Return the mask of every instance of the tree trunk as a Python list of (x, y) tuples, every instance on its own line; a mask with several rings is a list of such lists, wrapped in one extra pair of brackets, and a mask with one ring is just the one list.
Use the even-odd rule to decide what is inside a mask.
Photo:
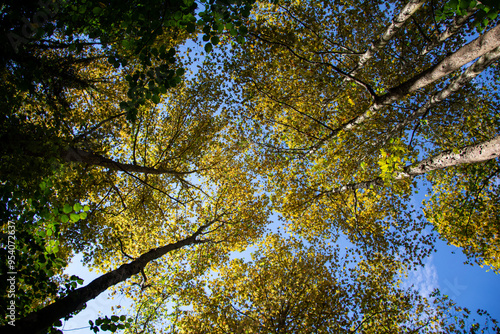
[(400, 179), (408, 177), (412, 177), (430, 172), (431, 171), (442, 169), (463, 164), (478, 163), (486, 161), (500, 157), (500, 135), (488, 141), (475, 145), (471, 145), (454, 152), (450, 150), (445, 151), (440, 154), (421, 161), (412, 165), (405, 167), (404, 170), (396, 175), (396, 179)]
[[(500, 135), (490, 140), (482, 143), (465, 147), (455, 152), (452, 150), (447, 150), (435, 156), (423, 160), (403, 168), (403, 171), (395, 173), (394, 178), (396, 180), (410, 178), (433, 171), (447, 168), (463, 164), (478, 163), (483, 162), (500, 157)], [(320, 196), (327, 193), (340, 193), (348, 190), (367, 189), (374, 186), (382, 186), (384, 182), (383, 178), (378, 177), (371, 180), (348, 184), (329, 190), (321, 192)]]
[(67, 162), (75, 162), (104, 167), (111, 170), (129, 172), (134, 172), (146, 174), (169, 174), (177, 176), (184, 176), (193, 172), (179, 172), (174, 170), (141, 166), (132, 164), (121, 163), (97, 154), (72, 147), (69, 147), (61, 152), (62, 158)]
[(206, 224), (198, 229), (199, 230), (189, 237), (177, 242), (151, 250), (128, 264), (123, 264), (118, 268), (99, 277), (94, 280), (86, 286), (77, 289), (71, 292), (65, 297), (37, 311), (32, 313), (21, 319), (15, 321), (15, 326), (5, 325), (0, 327), (0, 333), (5, 334), (15, 333), (19, 334), (23, 333), (30, 334), (42, 333), (56, 321), (78, 310), (83, 307), (85, 303), (95, 298), (108, 288), (119, 283), (124, 281), (132, 276), (141, 272), (149, 262), (159, 258), (170, 252), (190, 245), (204, 243), (205, 241), (196, 239), (207, 226)]
[(383, 35), (375, 42), (371, 45), (369, 49), (361, 56), (358, 62), (355, 67), (349, 74), (353, 76), (357, 73), (357, 71), (365, 65), (367, 61), (375, 55), (375, 53), (385, 47), (385, 46), (399, 30), (403, 25), (423, 4), (426, 0), (412, 0), (402, 9), (398, 16), (393, 19), (391, 23), (387, 28)]
[(422, 72), (414, 77), (399, 85), (390, 89), (386, 94), (376, 97), (374, 103), (362, 114), (344, 123), (332, 131), (329, 135), (322, 139), (307, 152), (307, 156), (320, 148), (325, 142), (332, 138), (341, 131), (350, 131), (368, 119), (384, 106), (389, 105), (403, 98), (407, 95), (420, 89), (442, 78), (486, 53), (500, 46), (500, 25), (497, 25), (484, 34), (447, 57), (436, 65)]
[(384, 137), (384, 142), (388, 141), (393, 135), (403, 129), (404, 127), (420, 117), (424, 116), (432, 107), (446, 99), (453, 93), (457, 91), (481, 73), (493, 63), (497, 61), (500, 57), (500, 47), (497, 48), (481, 56), (473, 65), (469, 67), (457, 78), (444, 89), (436, 93), (424, 104), (402, 121), (393, 127)]

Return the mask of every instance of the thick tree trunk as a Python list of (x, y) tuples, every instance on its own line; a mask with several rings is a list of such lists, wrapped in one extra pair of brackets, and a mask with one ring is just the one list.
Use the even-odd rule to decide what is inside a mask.
[(374, 106), (373, 110), (377, 110), (402, 98), (408, 94), (416, 91), (444, 77), (488, 52), (500, 46), (500, 25), (498, 25), (468, 44), (462, 47), (454, 53), (447, 57), (436, 65), (400, 85), (390, 89), (389, 92), (379, 97)]
[(15, 333), (18, 334), (24, 333), (28, 334), (45, 333), (45, 330), (58, 320), (78, 310), (87, 302), (95, 298), (108, 288), (119, 283), (124, 281), (132, 276), (141, 272), (149, 262), (159, 258), (168, 253), (183, 247), (204, 242), (196, 239), (207, 226), (206, 224), (198, 229), (198, 231), (189, 237), (178, 242), (154, 249), (142, 255), (135, 260), (101, 276), (94, 280), (86, 286), (75, 290), (71, 292), (65, 297), (37, 311), (32, 313), (21, 319), (15, 321), (15, 326), (6, 325), (0, 327), (0, 333), (5, 334)]
[(384, 137), (384, 142), (388, 141), (394, 134), (398, 133), (406, 126), (415, 120), (425, 115), (431, 108), (450, 96), (453, 93), (457, 91), (481, 73), (493, 63), (500, 59), (500, 47), (497, 48), (483, 55), (471, 66), (445, 88), (441, 91), (435, 94), (424, 104), (406, 118), (391, 129)]
[(85, 151), (74, 147), (69, 147), (61, 152), (62, 158), (67, 162), (75, 162), (104, 167), (108, 169), (118, 171), (133, 172), (147, 174), (169, 174), (179, 176), (184, 176), (192, 172), (179, 172), (174, 170), (141, 166), (132, 164), (121, 163), (113, 160), (94, 153)]
[(396, 179), (411, 177), (427, 173), (431, 171), (442, 169), (463, 164), (477, 163), (486, 161), (500, 157), (500, 135), (488, 141), (475, 145), (468, 146), (459, 150), (455, 153), (451, 150), (444, 151), (440, 154), (421, 161), (412, 165), (405, 167), (403, 172), (397, 174)]
[(389, 105), (403, 98), (407, 95), (435, 82), (463, 66), (488, 52), (493, 50), (500, 46), (500, 25), (497, 25), (484, 34), (447, 57), (436, 65), (422, 72), (414, 77), (399, 85), (390, 89), (386, 94), (377, 97), (372, 105), (362, 114), (344, 123), (335, 129), (326, 137), (321, 140), (308, 151), (307, 156), (321, 147), (324, 143), (332, 138), (341, 131), (350, 131), (364, 122), (385, 106)]

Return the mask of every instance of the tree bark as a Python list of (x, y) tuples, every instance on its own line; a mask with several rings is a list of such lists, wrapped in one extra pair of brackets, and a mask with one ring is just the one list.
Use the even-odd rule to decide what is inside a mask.
[(451, 150), (444, 151), (438, 155), (431, 157), (409, 166), (405, 167), (404, 170), (396, 175), (396, 179), (401, 179), (415, 176), (427, 173), (431, 171), (442, 169), (463, 164), (478, 163), (486, 161), (500, 157), (500, 135), (490, 140), (479, 144), (468, 146), (457, 151), (455, 153)]
[(402, 98), (406, 95), (416, 91), (442, 78), (486, 53), (500, 46), (500, 24), (493, 28), (473, 41), (462, 47), (454, 53), (446, 58), (436, 65), (407, 81), (389, 90), (389, 92), (379, 97), (374, 105), (374, 110), (378, 110), (383, 106), (394, 102)]
[(425, 104), (420, 107), (401, 122), (399, 123), (385, 135), (384, 142), (388, 140), (396, 133), (403, 129), (407, 125), (427, 113), (429, 109), (442, 101), (461, 88), (468, 82), (469, 82), (500, 58), (500, 47), (497, 48), (481, 56), (478, 60), (451, 83), (447, 87), (433, 95)]
[[(411, 178), (433, 171), (447, 168), (464, 164), (478, 163), (483, 162), (500, 157), (500, 135), (488, 141), (473, 145), (467, 146), (455, 152), (452, 150), (447, 150), (437, 155), (428, 158), (403, 168), (403, 171), (394, 173), (394, 179), (399, 180), (407, 178)], [(321, 194), (331, 193), (332, 194), (343, 192), (348, 190), (367, 189), (374, 186), (380, 186), (384, 185), (384, 181), (380, 176), (371, 180), (348, 184), (322, 192)]]
[(153, 249), (127, 264), (123, 264), (118, 268), (99, 277), (94, 280), (86, 286), (77, 289), (71, 292), (65, 297), (37, 311), (32, 313), (21, 319), (15, 321), (15, 326), (5, 325), (0, 327), (0, 332), (4, 334), (14, 333), (19, 334), (23, 333), (30, 334), (42, 333), (56, 321), (78, 310), (83, 307), (85, 303), (95, 298), (108, 288), (119, 283), (124, 281), (132, 276), (141, 272), (149, 262), (159, 258), (168, 253), (186, 246), (203, 243), (207, 241), (196, 239), (208, 225), (208, 224), (202, 226), (191, 236), (177, 242)]
[(145, 174), (169, 174), (177, 176), (184, 176), (191, 173), (190, 171), (186, 172), (179, 172), (174, 170), (141, 166), (132, 164), (121, 163), (97, 154), (72, 147), (69, 147), (61, 152), (62, 158), (67, 162), (74, 162), (83, 163), (96, 166), (100, 166), (112, 170), (118, 171), (133, 172)]
[(341, 131), (350, 131), (368, 119), (384, 106), (389, 105), (403, 98), (407, 95), (420, 89), (444, 77), (470, 62), (490, 51), (500, 46), (500, 25), (497, 25), (484, 34), (447, 57), (436, 65), (424, 71), (403, 83), (390, 89), (386, 94), (376, 97), (374, 103), (362, 114), (344, 123), (338, 127), (327, 136), (322, 139), (307, 152), (307, 156), (320, 148), (325, 142), (332, 138)]
[(397, 17), (395, 17), (382, 35), (376, 42), (372, 43), (370, 47), (360, 58), (357, 63), (355, 67), (349, 74), (353, 76), (357, 73), (357, 71), (365, 65), (367, 61), (373, 57), (375, 53), (384, 48), (387, 44), (403, 25), (423, 4), (426, 0), (412, 0), (403, 8)]

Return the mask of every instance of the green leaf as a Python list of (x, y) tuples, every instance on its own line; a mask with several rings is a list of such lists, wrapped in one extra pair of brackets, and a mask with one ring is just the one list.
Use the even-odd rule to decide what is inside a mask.
[(93, 13), (96, 15), (100, 15), (102, 13), (102, 9), (99, 7), (94, 7), (93, 9)]
[(238, 27), (240, 28), (238, 29), (240, 34), (244, 36), (248, 33), (248, 29), (244, 26), (240, 26), (242, 27)]
[(75, 212), (82, 210), (83, 207), (82, 206), (80, 203), (75, 203), (77, 204), (74, 204), (73, 208)]
[(80, 216), (77, 214), (72, 213), (71, 215), (70, 213), (70, 218), (72, 222), (78, 222), (80, 220)]
[(69, 204), (65, 204), (63, 210), (64, 213), (69, 213), (73, 211), (73, 209)]
[(185, 70), (184, 68), (180, 68), (176, 70), (176, 74), (177, 76), (181, 76), (184, 75), (185, 71)]
[(211, 38), (211, 42), (214, 46), (215, 45), (219, 44), (220, 40), (218, 36), (214, 36)]
[(83, 212), (79, 213), (80, 220), (81, 219), (86, 219), (87, 217), (87, 213), (86, 212)]
[(60, 218), (61, 222), (63, 223), (67, 223), (69, 221), (69, 217), (66, 215), (62, 215)]
[(46, 235), (50, 237), (53, 233), (54, 232), (50, 229), (47, 229), (46, 231)]
[(195, 31), (195, 25), (192, 23), (188, 23), (186, 27), (186, 31), (189, 33), (194, 33)]
[(84, 212), (88, 212), (90, 209), (91, 208), (87, 205), (85, 205), (83, 209)]
[(204, 48), (207, 53), (211, 52), (213, 48), (211, 43), (207, 43)]
[(487, 17), (492, 20), (495, 20), (497, 18), (498, 14), (498, 12), (494, 11), (490, 11), (489, 13), (488, 11)]

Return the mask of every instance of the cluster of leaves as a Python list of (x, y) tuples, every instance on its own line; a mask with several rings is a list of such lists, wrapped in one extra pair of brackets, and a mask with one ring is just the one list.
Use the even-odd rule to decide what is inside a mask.
[[(500, 243), (498, 237), (500, 231), (497, 221), (499, 213), (496, 204), (500, 197), (499, 187), (491, 182), (499, 173), (498, 164), (493, 161), (487, 164), (467, 166), (448, 173), (436, 179), (433, 196), (426, 200), (425, 209), (428, 218), (443, 237), (451, 244), (462, 249), (468, 257), (468, 262), (488, 267), (498, 273), (500, 269)], [(447, 178), (453, 178), (453, 182), (447, 182)], [(469, 175), (470, 179), (464, 176)]]
[(406, 144), (402, 143), (400, 139), (391, 139), (391, 145), (388, 149), (389, 151), (387, 152), (383, 149), (380, 150), (381, 157), (378, 163), (381, 172), (380, 176), (384, 181), (385, 185), (391, 183), (394, 179), (396, 172), (400, 172), (407, 163), (402, 159), (407, 155), (408, 151)]
[[(7, 238), (2, 237), (2, 247), (0, 251), (4, 260), (1, 264), (2, 278), (9, 272), (15, 272), (16, 286), (16, 310), (19, 316), (24, 316), (42, 307), (51, 300), (65, 295), (76, 288), (78, 284), (83, 284), (83, 280), (76, 276), (64, 277), (60, 275), (68, 262), (68, 254), (61, 253), (59, 249), (61, 230), (61, 226), (85, 218), (89, 209), (88, 205), (84, 207), (78, 203), (73, 206), (67, 205), (60, 209), (50, 209), (49, 198), (52, 192), (52, 186), (51, 181), (41, 182), (39, 189), (28, 199), (23, 198), (23, 193), (5, 181), (1, 187), (2, 219), (2, 232), (4, 237), (9, 232), (15, 239), (15, 250), (11, 253), (7, 245)], [(2, 299), (7, 300), (7, 279), (2, 279)], [(2, 323), (6, 323), (8, 319), (2, 318)], [(9, 314), (5, 308), (3, 314)], [(14, 229), (8, 228), (13, 223)], [(6, 260), (13, 258), (12, 262)], [(2, 304), (2, 308), (7, 306)], [(68, 318), (72, 315), (68, 314)]]
[(446, 3), (442, 9), (436, 12), (436, 20), (443, 20), (448, 17), (451, 17), (455, 15), (460, 16), (466, 15), (468, 10), (478, 10), (474, 18), (474, 25), (478, 31), (483, 31), (490, 23), (495, 22), (500, 11), (500, 4), (494, 0), (483, 0), (479, 1), (473, 0), (451, 0)]
[(105, 316), (104, 318), (99, 318), (94, 321), (90, 320), (89, 321), (90, 326), (90, 330), (94, 331), (94, 333), (101, 331), (109, 331), (114, 333), (118, 330), (122, 330), (130, 327), (133, 320), (132, 318), (128, 318), (124, 315), (119, 316), (113, 315), (110, 317)]
[[(349, 333), (353, 332), (376, 333), (382, 331), (389, 333), (409, 333), (458, 332), (470, 328), (474, 331), (496, 329), (496, 322), (483, 312), (478, 312), (479, 317), (485, 317), (484, 325), (470, 318), (470, 312), (457, 306), (446, 296), (441, 296), (438, 290), (433, 292), (430, 300), (393, 282), (400, 269), (399, 261), (374, 253), (372, 258), (356, 258), (358, 252), (352, 247), (343, 255), (336, 246), (307, 245), (299, 240), (279, 233), (268, 235), (256, 245), (251, 261), (237, 258), (219, 268), (217, 277), (200, 282), (192, 288), (191, 296), (197, 299), (190, 311), (178, 310), (169, 316), (176, 320), (171, 327), (186, 333), (244, 333), (281, 332), (306, 333), (313, 329), (318, 333)], [(443, 322), (442, 311), (454, 320)]]
[[(175, 65), (175, 49), (164, 47), (171, 42), (167, 40), (173, 37), (177, 42), (182, 41), (202, 27), (208, 42), (205, 47), (208, 52), (219, 40), (218, 36), (226, 27), (231, 34), (238, 35), (238, 39), (241, 43), (246, 32), (243, 20), (248, 18), (253, 1), (213, 1), (202, 2), (205, 10), (199, 14), (200, 20), (196, 20), (197, 3), (193, 0), (179, 1), (163, 1), (155, 0), (122, 2), (114, 1), (81, 0), (72, 2), (62, 1), (37, 4), (19, 4), (12, 2), (2, 6), (2, 42), (10, 46), (2, 57), (2, 67), (10, 68), (12, 76), (9, 80), (18, 90), (34, 92), (38, 85), (52, 81), (60, 84), (59, 90), (51, 88), (53, 94), (64, 102), (61, 89), (78, 83), (86, 85), (77, 74), (59, 66), (53, 66), (53, 62), (35, 53), (40, 50), (54, 49), (66, 50), (73, 55), (67, 58), (82, 57), (82, 52), (90, 45), (99, 45), (99, 53), (104, 57), (119, 71), (124, 71), (129, 85), (128, 100), (121, 101), (120, 107), (127, 112), (127, 119), (136, 121), (138, 109), (148, 101), (159, 104), (159, 95), (180, 82), (186, 69)], [(35, 23), (29, 21), (40, 21), (39, 16), (45, 17), (43, 22)]]

